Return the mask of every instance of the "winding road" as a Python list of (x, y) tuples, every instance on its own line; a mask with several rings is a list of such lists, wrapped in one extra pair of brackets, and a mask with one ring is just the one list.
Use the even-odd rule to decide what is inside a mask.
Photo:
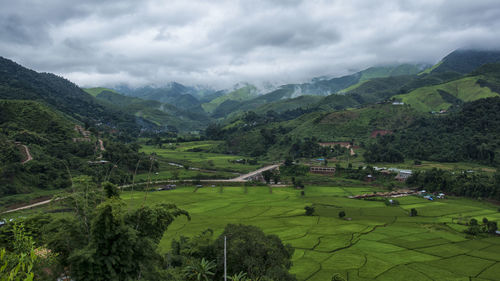
[(25, 145), (21, 145), (24, 149), (26, 157), (26, 159), (20, 163), (23, 164), (24, 164), (32, 160), (33, 160), (33, 158), (31, 154), (30, 153), (29, 148)]

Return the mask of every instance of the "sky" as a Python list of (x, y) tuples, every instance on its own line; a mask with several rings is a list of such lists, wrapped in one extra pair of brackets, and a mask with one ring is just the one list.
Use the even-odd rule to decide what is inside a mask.
[(134, 87), (149, 85), (161, 85), (174, 81), (189, 85), (201, 85), (216, 88), (228, 87), (239, 82), (248, 82), (263, 85), (267, 83), (278, 84), (303, 82), (318, 76), (340, 76), (364, 69), (371, 66), (404, 63), (435, 63), (453, 50), (463, 48), (498, 49), (500, 45), (500, 2), (496, 0), (421, 0), (417, 1), (367, 0), (322, 1), (318, 0), (283, 0), (279, 1), (241, 0), (179, 0), (88, 0), (84, 1), (62, 0), (0, 0), (0, 55), (34, 70), (58, 74), (83, 87), (127, 85)]

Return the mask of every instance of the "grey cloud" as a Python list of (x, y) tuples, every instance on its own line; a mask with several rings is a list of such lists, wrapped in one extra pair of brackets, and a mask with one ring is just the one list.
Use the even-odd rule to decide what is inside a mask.
[(259, 83), (269, 81), (282, 83), (304, 81), (315, 76), (330, 75), (341, 75), (370, 66), (402, 62), (434, 63), (449, 52), (460, 47), (500, 48), (500, 7), (495, 0), (475, 0), (373, 1), (369, 0), (335, 1), (324, 0), (306, 1), (297, 0), (275, 1), (256, 0), (241, 1), (221, 0), (217, 1), (149, 0), (90, 0), (86, 1), (58, 0), (0, 0), (0, 54), (39, 71), (50, 71), (64, 76), (83, 86), (111, 85), (120, 83), (141, 84), (159, 84), (174, 81), (189, 84), (208, 84), (217, 87), (225, 87), (240, 81)]

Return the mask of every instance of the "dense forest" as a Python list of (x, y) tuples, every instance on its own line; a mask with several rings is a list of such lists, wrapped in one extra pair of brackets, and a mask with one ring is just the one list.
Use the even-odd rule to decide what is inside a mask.
[(471, 161), (492, 165), (499, 165), (500, 131), (500, 97), (477, 100), (473, 102), (464, 104), (461, 110), (450, 115), (418, 119), (410, 126), (391, 135), (380, 137), (375, 144), (368, 146), (368, 151), (364, 158), (371, 162), (400, 162), (404, 159), (399, 154), (412, 159), (446, 162)]
[[(101, 139), (106, 150), (101, 151), (98, 144), (99, 133), (96, 128), (83, 128), (88, 130), (89, 137), (84, 137), (75, 130), (75, 123), (59, 112), (53, 110), (38, 102), (32, 101), (0, 100), (0, 156), (2, 160), (0, 164), (0, 194), (8, 194), (25, 193), (35, 190), (42, 190), (64, 188), (71, 186), (71, 176), (82, 175), (91, 175), (95, 182), (100, 182), (105, 179), (115, 183), (120, 183), (129, 181), (136, 166), (139, 171), (148, 170), (151, 162), (148, 156), (139, 154), (137, 145), (120, 143), (110, 138)], [(98, 162), (103, 157), (107, 162)], [(28, 151), (32, 159), (28, 161)], [(152, 167), (156, 168), (156, 163)]]

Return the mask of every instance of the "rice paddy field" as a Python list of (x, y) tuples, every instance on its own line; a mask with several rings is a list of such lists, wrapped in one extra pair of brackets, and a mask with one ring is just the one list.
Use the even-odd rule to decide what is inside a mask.
[[(335, 187), (312, 186), (305, 189), (305, 196), (300, 196), (300, 191), (290, 188), (248, 187), (206, 187), (202, 188), (184, 187), (169, 191), (151, 192), (145, 197), (143, 192), (124, 192), (121, 197), (132, 206), (139, 206), (146, 200), (146, 204), (165, 203), (174, 203), (190, 213), (192, 220), (181, 217), (172, 224), (164, 235), (160, 247), (163, 252), (168, 252), (172, 239), (182, 236), (194, 236), (208, 228), (214, 229), (215, 236), (219, 235), (227, 223), (239, 223), (259, 226), (266, 234), (276, 234), (286, 243), (290, 243), (295, 249), (291, 271), (300, 280), (330, 280), (333, 274), (338, 273), (348, 280), (500, 280), (500, 237), (487, 236), (474, 239), (467, 238), (463, 231), (466, 227), (457, 223), (474, 217), (480, 221), (484, 217), (494, 221), (500, 221), (498, 207), (482, 202), (466, 199), (455, 198), (430, 201), (414, 196), (398, 198), (400, 206), (386, 206), (383, 202), (348, 199), (348, 195), (371, 193), (377, 190), (369, 186)], [(305, 205), (313, 205), (316, 211), (314, 216), (304, 216)], [(418, 217), (409, 217), (410, 208), (417, 208)], [(338, 212), (344, 210), (348, 220), (338, 218)]]
[[(222, 143), (218, 141), (197, 141), (195, 142), (188, 142), (176, 144), (164, 144), (162, 148), (148, 145), (143, 145), (140, 151), (149, 154), (155, 153), (160, 164), (160, 171), (152, 177), (156, 180), (169, 180), (173, 178), (175, 173), (179, 179), (192, 179), (199, 175), (215, 178), (224, 179), (237, 177), (238, 175), (250, 172), (256, 170), (262, 166), (262, 163), (252, 164), (234, 163), (235, 160), (247, 158), (242, 156), (208, 152), (214, 147)], [(138, 180), (145, 180), (150, 176), (146, 173), (136, 175)], [(187, 165), (190, 169), (184, 169), (181, 165)]]

